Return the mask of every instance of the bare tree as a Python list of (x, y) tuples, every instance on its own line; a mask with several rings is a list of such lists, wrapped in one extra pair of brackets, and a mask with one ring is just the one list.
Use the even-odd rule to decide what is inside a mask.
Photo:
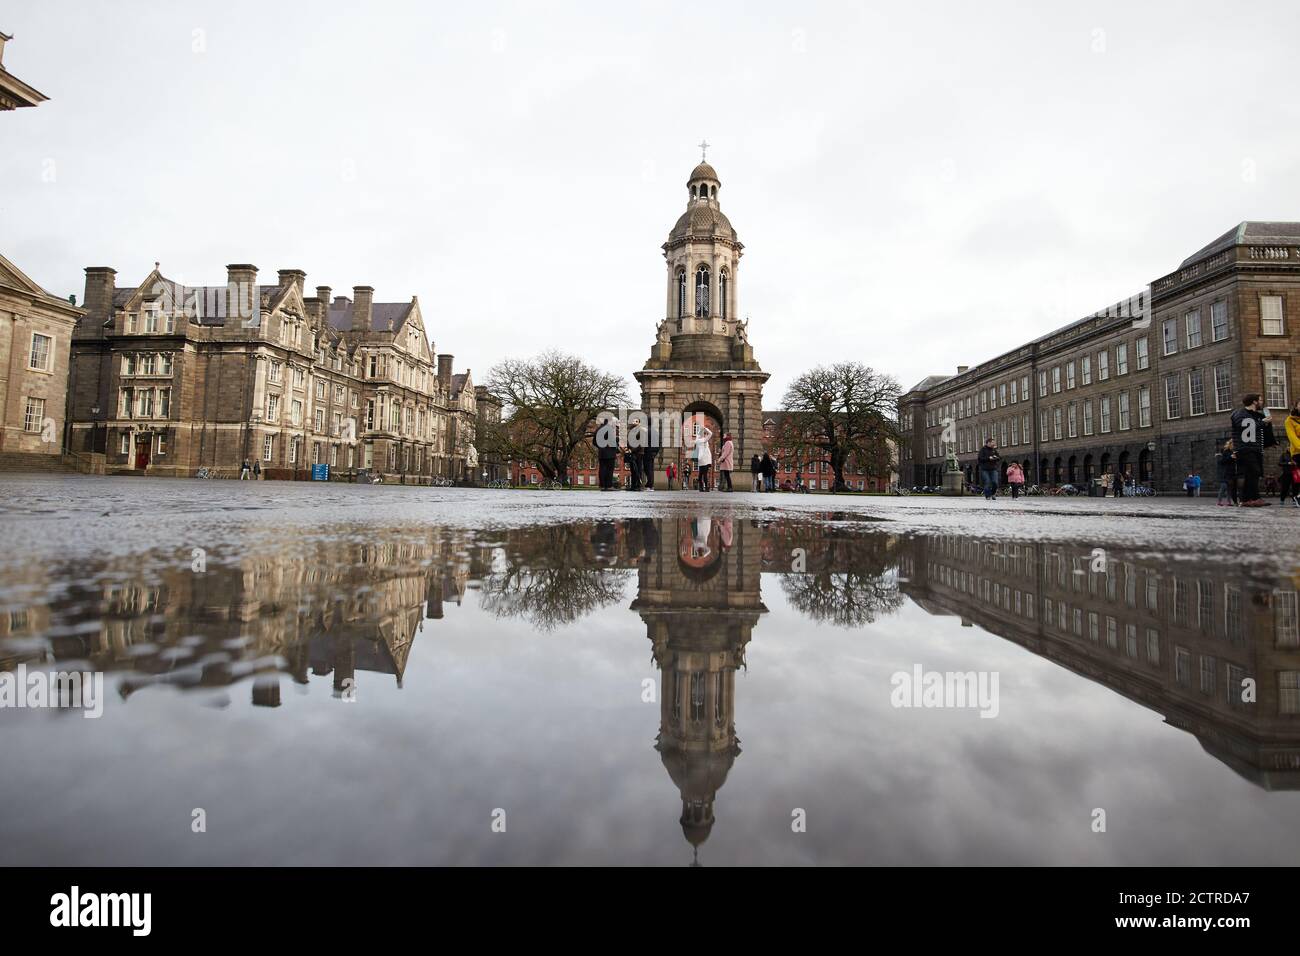
[(802, 374), (788, 387), (782, 402), (783, 416), (777, 440), (779, 447), (805, 461), (828, 462), (834, 473), (834, 491), (845, 490), (844, 469), (850, 458), (870, 474), (888, 473), (893, 461), (889, 443), (897, 443), (899, 435), (895, 420), (900, 387), (895, 379), (858, 362), (842, 362), (827, 366), (820, 366)]
[(625, 380), (620, 376), (599, 370), (577, 357), (550, 350), (532, 360), (506, 360), (491, 368), (485, 385), (503, 404), (502, 421), (486, 429), (485, 444), (490, 452), (500, 458), (526, 461), (535, 465), (546, 479), (565, 479), (576, 448), (588, 439), (592, 423), (601, 411), (615, 411), (628, 403)]

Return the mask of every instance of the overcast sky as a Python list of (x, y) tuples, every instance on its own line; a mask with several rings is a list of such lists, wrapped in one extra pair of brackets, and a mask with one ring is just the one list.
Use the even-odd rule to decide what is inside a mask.
[(21, 0), (2, 11), (6, 68), (50, 97), (48, 104), (0, 117), (0, 251), (53, 293), (82, 295), (86, 265), (115, 266), (120, 285), (136, 285), (158, 259), (172, 279), (221, 284), (227, 262), (254, 262), (269, 283), (279, 268), (304, 268), (308, 287), (374, 285), (379, 302), (420, 298), (431, 338), (479, 379), (495, 361), (557, 346), (629, 376), (647, 357), (665, 302), (662, 242), (687, 201), (685, 181), (705, 137), (722, 182), (720, 201), (746, 245), (738, 293), (758, 360), (771, 373), (764, 404), (772, 408), (798, 372), (829, 360), (858, 359), (911, 385), (924, 376), (978, 362), (1132, 293), (1243, 219), (1300, 219), (1300, 87), (1295, 70), (1300, 3), (1032, 3), (398, 3), (84, 2)]

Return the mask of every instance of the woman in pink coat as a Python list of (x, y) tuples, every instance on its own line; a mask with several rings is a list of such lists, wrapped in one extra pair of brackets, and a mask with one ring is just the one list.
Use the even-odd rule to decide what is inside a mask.
[(1010, 486), (1012, 498), (1017, 499), (1025, 480), (1023, 472), (1019, 464), (1013, 462), (1007, 469), (1007, 481)]
[(731, 476), (734, 466), (734, 443), (731, 434), (724, 434), (723, 441), (718, 461), (719, 480), (718, 487), (720, 491), (725, 490), (729, 492), (733, 490)]

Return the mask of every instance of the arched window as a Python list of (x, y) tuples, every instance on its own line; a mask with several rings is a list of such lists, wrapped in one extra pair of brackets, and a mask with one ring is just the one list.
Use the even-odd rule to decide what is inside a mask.
[(719, 313), (721, 317), (725, 319), (729, 316), (729, 276), (726, 270), (720, 271), (719, 284)]
[(684, 318), (687, 314), (687, 280), (685, 270), (683, 269), (678, 271), (678, 305), (677, 309), (679, 318)]
[(697, 187), (691, 185), (690, 190), (692, 200), (693, 199), (697, 198)]
[(708, 317), (710, 313), (709, 292), (709, 284), (710, 276), (708, 268), (700, 265), (696, 272), (695, 295), (696, 308), (695, 313), (697, 317)]

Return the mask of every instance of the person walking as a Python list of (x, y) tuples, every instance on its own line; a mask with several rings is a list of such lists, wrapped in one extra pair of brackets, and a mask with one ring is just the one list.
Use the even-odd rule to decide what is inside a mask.
[(718, 490), (733, 491), (732, 478), (732, 472), (734, 468), (734, 443), (731, 435), (727, 432), (723, 437), (723, 441), (718, 460), (718, 469), (719, 475)]
[(1012, 462), (1007, 469), (1007, 482), (1010, 487), (1012, 500), (1018, 499), (1021, 488), (1024, 483), (1024, 475), (1021, 467), (1017, 462)]
[(1194, 493), (1194, 475), (1190, 470), (1183, 483), (1183, 488), (1187, 497), (1193, 497)]
[(1111, 474), (1111, 482), (1113, 489), (1113, 496), (1116, 498), (1122, 497), (1124, 492), (1124, 481), (1122, 473), (1118, 469), (1114, 469)]
[(1263, 450), (1276, 444), (1270, 420), (1259, 393), (1246, 393), (1242, 399), (1242, 406), (1231, 415), (1232, 438), (1237, 451), (1238, 467), (1243, 476), (1242, 507), (1264, 507), (1271, 503), (1260, 498), (1260, 480), (1263, 473)]
[(768, 452), (764, 452), (760, 464), (760, 469), (763, 480), (764, 490), (768, 492), (775, 492), (775, 487), (776, 465)]
[(669, 491), (673, 490), (673, 481), (676, 476), (676, 465), (670, 460), (665, 467), (665, 472), (667, 487)]
[(978, 463), (980, 482), (986, 500), (996, 500), (1001, 458), (996, 447), (996, 441), (990, 437), (981, 449), (978, 456)]
[(261, 475), (262, 471), (261, 467), (260, 460), (254, 458), (252, 470), (252, 480), (261, 480)]
[(1236, 454), (1230, 438), (1222, 447), (1220, 451), (1216, 456), (1216, 473), (1219, 483), (1218, 495), (1216, 505), (1230, 507), (1239, 505), (1237, 493), (1237, 469)]
[(698, 475), (698, 485), (701, 492), (710, 491), (710, 476), (713, 460), (711, 448), (709, 443), (713, 436), (713, 432), (704, 425), (700, 425), (692, 441), (696, 451), (696, 458), (699, 470)]
[(251, 468), (249, 460), (245, 458), (242, 463), (240, 474), (240, 480), (248, 480), (251, 476)]
[(757, 492), (763, 491), (763, 481), (760, 458), (758, 454), (754, 454), (751, 459), (750, 467), (751, 471), (751, 490)]

